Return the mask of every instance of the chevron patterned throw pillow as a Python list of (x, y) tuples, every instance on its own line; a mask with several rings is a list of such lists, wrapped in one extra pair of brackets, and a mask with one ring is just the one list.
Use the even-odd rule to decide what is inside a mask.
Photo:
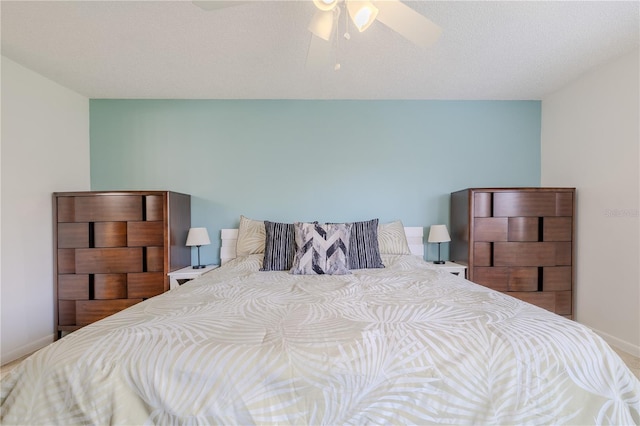
[(337, 275), (350, 274), (348, 263), (349, 244), (352, 224), (324, 224), (295, 222), (294, 226), (296, 245), (296, 252), (291, 273), (300, 275), (311, 274), (320, 274)]

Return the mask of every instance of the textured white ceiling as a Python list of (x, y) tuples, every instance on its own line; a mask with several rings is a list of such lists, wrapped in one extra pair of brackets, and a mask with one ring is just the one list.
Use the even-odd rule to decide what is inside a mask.
[(541, 99), (591, 68), (637, 48), (640, 37), (640, 3), (636, 1), (562, 1), (512, 2), (410, 1), (403, 2), (441, 26), (443, 30), (440, 40), (432, 48), (419, 48), (378, 22), (363, 34), (352, 31), (350, 40), (339, 37), (335, 54), (342, 69), (335, 71), (331, 63), (324, 68), (305, 68), (305, 60), (310, 38), (307, 27), (315, 9), (310, 1), (257, 1), (206, 11), (187, 1), (1, 1), (2, 54), (90, 98), (299, 99)]

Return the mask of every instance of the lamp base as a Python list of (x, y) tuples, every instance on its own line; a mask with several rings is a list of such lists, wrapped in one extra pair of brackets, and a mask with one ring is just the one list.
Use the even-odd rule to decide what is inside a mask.
[(433, 261), (434, 264), (445, 264), (445, 261), (437, 260), (439, 261)]
[(193, 268), (191, 269), (201, 269), (206, 267), (206, 265), (196, 265), (191, 267)]

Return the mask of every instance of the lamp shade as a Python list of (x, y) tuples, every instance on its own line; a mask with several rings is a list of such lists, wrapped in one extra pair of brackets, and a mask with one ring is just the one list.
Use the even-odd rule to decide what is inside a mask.
[(428, 240), (429, 243), (436, 243), (447, 242), (451, 241), (451, 239), (447, 229), (446, 225), (431, 225)]
[(203, 227), (198, 227), (196, 228), (190, 228), (187, 237), (186, 246), (197, 246), (206, 245), (210, 244), (210, 240), (208, 234), (207, 229)]
[(313, 0), (313, 2), (318, 9), (322, 11), (328, 11), (333, 10), (336, 6), (338, 2), (338, 0)]
[(317, 10), (312, 19), (308, 28), (313, 34), (327, 41), (329, 41), (331, 37), (333, 28), (334, 20), (334, 15), (332, 11)]
[(346, 4), (348, 12), (354, 24), (360, 32), (365, 31), (375, 20), (379, 11), (370, 1), (356, 0), (349, 0)]

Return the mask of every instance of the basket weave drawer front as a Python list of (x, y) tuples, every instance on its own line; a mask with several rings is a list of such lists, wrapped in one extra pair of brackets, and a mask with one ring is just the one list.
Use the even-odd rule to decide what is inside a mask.
[(507, 218), (474, 218), (474, 237), (475, 241), (508, 241), (508, 222)]
[(562, 315), (573, 316), (572, 302), (574, 283), (573, 248), (575, 188), (471, 188), (451, 193), (451, 230), (452, 240), (450, 246), (451, 260), (468, 264), (468, 279), (498, 291), (504, 292)]
[(543, 237), (543, 241), (572, 241), (572, 229), (573, 225), (572, 218), (568, 217), (551, 217), (549, 218), (544, 218)]
[(554, 266), (558, 264), (556, 260), (556, 243), (542, 242), (496, 242), (494, 245), (494, 251), (493, 253), (495, 266)]
[(58, 316), (57, 314), (58, 322), (58, 326), (76, 326), (76, 300), (58, 300)]
[(58, 223), (58, 241), (57, 248), (89, 248), (89, 223)]
[(127, 298), (127, 274), (123, 273), (118, 274), (94, 274), (94, 299), (123, 299)]
[(567, 291), (571, 290), (571, 266), (558, 266), (556, 267), (547, 267), (543, 268), (543, 291)]
[(141, 196), (119, 195), (105, 195), (107, 196), (85, 197), (75, 197), (75, 213), (74, 218), (76, 222), (128, 221), (137, 220), (142, 220), (143, 216), (142, 205), (143, 201)]
[(164, 283), (165, 277), (163, 273), (151, 272), (153, 273), (133, 273), (127, 274), (128, 288), (128, 297), (133, 298), (148, 298), (160, 294), (164, 291)]
[(85, 273), (93, 274), (106, 273), (114, 273), (143, 272), (142, 248), (96, 248), (94, 249), (77, 249), (75, 255), (75, 272), (80, 274)]
[(57, 250), (57, 268), (59, 274), (75, 274), (75, 249), (66, 248), (62, 248)]
[(572, 315), (572, 291), (559, 291), (557, 292), (509, 292), (510, 295), (519, 299), (538, 306), (561, 315)]
[(71, 300), (85, 300), (89, 299), (89, 275), (85, 274), (67, 274), (67, 275), (58, 275), (58, 296), (60, 299)]
[(539, 268), (535, 267), (475, 267), (475, 282), (498, 291), (538, 291), (539, 287)]
[(104, 318), (142, 301), (142, 299), (119, 299), (115, 300), (98, 300), (76, 301), (76, 325), (84, 326)]
[(556, 216), (556, 193), (550, 193), (501, 192), (496, 192), (493, 196), (493, 217), (524, 217), (531, 216), (535, 217), (546, 216)]
[(131, 247), (154, 246), (163, 246), (164, 239), (163, 228), (163, 223), (158, 221), (144, 222), (136, 222), (127, 222), (127, 246)]
[(98, 222), (94, 224), (94, 247), (98, 248), (117, 247), (127, 247), (127, 222)]
[(540, 219), (536, 217), (508, 217), (508, 241), (517, 242), (531, 242), (540, 241)]
[(185, 245), (191, 217), (190, 196), (170, 191), (88, 191), (53, 193), (55, 261), (54, 286), (56, 293), (56, 329), (58, 338), (65, 332), (70, 332), (145, 299), (162, 293), (170, 289), (168, 273), (189, 265), (191, 261), (191, 248)]

